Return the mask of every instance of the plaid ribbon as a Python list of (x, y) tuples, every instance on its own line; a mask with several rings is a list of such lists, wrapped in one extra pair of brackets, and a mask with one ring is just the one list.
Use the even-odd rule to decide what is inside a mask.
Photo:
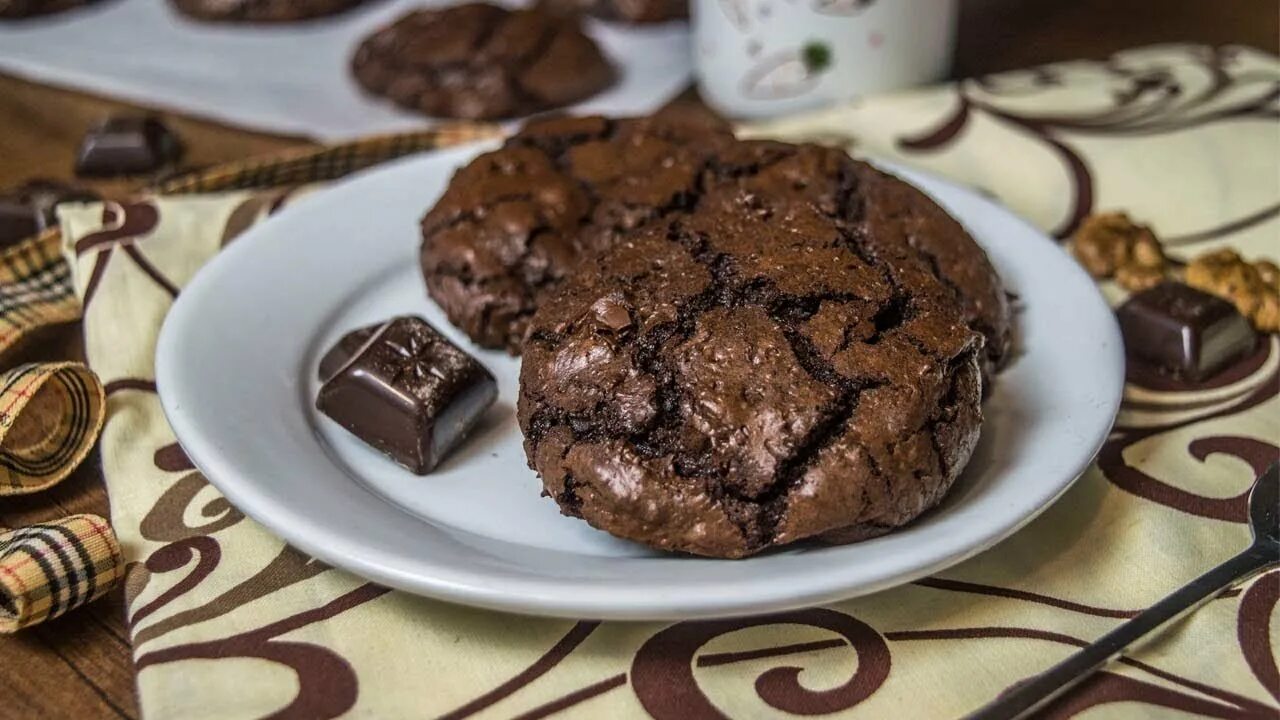
[(60, 615), (104, 595), (123, 575), (125, 566), (120, 546), (104, 518), (85, 514), (0, 533), (0, 633), (9, 633)]
[[(0, 496), (35, 492), (56, 485), (76, 468), (92, 448), (102, 428), (105, 414), (104, 390), (97, 376), (82, 364), (25, 364), (0, 375)], [(79, 515), (0, 533), (0, 633), (9, 633), (56, 616), (100, 597), (124, 576), (124, 560), (114, 533), (100, 516)], [(157, 194), (190, 194), (249, 189), (284, 188), (329, 180), (416, 152), (496, 136), (501, 128), (487, 125), (456, 125), (415, 133), (373, 137), (337, 146), (305, 149), (194, 172), (161, 181), (148, 191)], [(0, 252), (0, 356), (7, 356), (40, 329), (80, 319), (81, 313), (59, 230), (55, 228)]]
[(478, 124), (454, 124), (419, 132), (374, 136), (334, 146), (293, 150), (260, 158), (220, 166), (167, 179), (151, 188), (152, 193), (165, 195), (218, 192), (291, 186), (337, 179), (353, 172), (414, 153), (456, 144), (500, 136), (502, 131), (499, 126)]
[(0, 252), (0, 356), (7, 354), (38, 329), (77, 320), (80, 316), (79, 304), (73, 288), (69, 267), (61, 254), (60, 236), (54, 229)]
[(85, 366), (77, 363), (27, 364), (12, 369), (0, 376), (0, 496), (26, 494), (49, 488), (64, 479), (84, 458), (92, 448), (103, 425), (105, 414), (104, 390), (97, 376)]

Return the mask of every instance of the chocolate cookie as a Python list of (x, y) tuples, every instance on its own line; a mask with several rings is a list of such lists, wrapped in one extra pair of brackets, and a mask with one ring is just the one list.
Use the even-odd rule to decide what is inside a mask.
[(841, 542), (871, 537), (908, 522), (940, 501), (967, 462), (979, 435), (983, 337), (969, 328), (954, 300), (954, 290), (934, 273), (926, 255), (896, 237), (871, 238), (878, 228), (860, 184), (867, 171), (836, 149), (744, 142), (711, 162), (698, 194), (679, 209), (616, 237), (611, 248), (588, 257), (554, 294), (543, 296), (524, 348), (518, 413), (529, 461), (562, 511), (613, 534), (660, 548), (717, 557), (739, 557), (813, 536)]
[(541, 0), (539, 6), (560, 14), (586, 14), (608, 20), (638, 24), (660, 22), (688, 17), (688, 0)]
[[(675, 110), (642, 119), (562, 118), (531, 122), (500, 150), (481, 156), (456, 174), (444, 196), (423, 220), (422, 268), (430, 294), (445, 309), (451, 321), (482, 346), (518, 351), (539, 294), (553, 290), (582, 252), (608, 247), (616, 235), (656, 217), (693, 206), (705, 182), (740, 176), (748, 184), (784, 176), (785, 182), (761, 191), (786, 194), (830, 209), (843, 202), (858, 205), (857, 230), (882, 254), (942, 279), (941, 289), (959, 306), (966, 321), (987, 338), (983, 369), (989, 376), (1006, 360), (1011, 338), (1008, 301), (998, 276), (984, 252), (954, 219), (913, 186), (825, 148), (764, 141), (734, 142), (727, 126), (709, 117)], [(528, 212), (516, 223), (511, 213), (531, 187), (543, 198), (541, 212)], [(519, 172), (512, 163), (523, 157)]]
[(87, 5), (93, 0), (0, 0), (0, 20), (14, 20), (56, 13)]
[(584, 251), (609, 245), (613, 236), (686, 204), (695, 195), (708, 156), (716, 146), (732, 140), (728, 130), (702, 117), (674, 113), (639, 119), (611, 120), (599, 117), (549, 119), (531, 122), (498, 150), (480, 156), (456, 173), (446, 192), (422, 220), (421, 263), (428, 290), (454, 324), (481, 346), (519, 351), (528, 321), (543, 293), (553, 291)]
[(435, 10), (419, 10), (403, 16), (393, 24), (374, 33), (360, 45), (351, 63), (356, 80), (369, 92), (389, 98), (401, 106), (433, 116), (472, 119), (495, 119), (526, 115), (570, 104), (599, 92), (613, 82), (614, 71), (595, 43), (584, 34), (577, 20), (532, 9), (514, 11), (483, 3), (468, 3)]
[(187, 16), (198, 20), (218, 22), (275, 23), (293, 22), (337, 14), (359, 5), (364, 0), (169, 0), (176, 10)]

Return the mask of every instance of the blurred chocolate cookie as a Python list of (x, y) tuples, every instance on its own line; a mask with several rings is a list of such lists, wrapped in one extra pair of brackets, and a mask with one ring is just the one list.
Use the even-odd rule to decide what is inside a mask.
[(14, 20), (51, 14), (73, 9), (90, 4), (94, 0), (0, 0), (0, 20)]
[(170, 0), (173, 6), (184, 15), (203, 21), (261, 23), (278, 23), (299, 21), (336, 14), (360, 4), (364, 0)]
[(444, 8), (413, 11), (365, 39), (354, 55), (351, 68), (356, 79), (370, 93), (386, 97), (404, 107), (432, 116), (471, 119), (499, 119), (531, 114), (576, 102), (607, 88), (614, 79), (614, 70), (593, 40), (584, 34), (577, 20), (532, 9), (515, 11), (484, 3), (469, 3)]
[(550, 11), (562, 14), (585, 14), (608, 20), (631, 23), (653, 23), (688, 17), (688, 0), (541, 0), (540, 6)]

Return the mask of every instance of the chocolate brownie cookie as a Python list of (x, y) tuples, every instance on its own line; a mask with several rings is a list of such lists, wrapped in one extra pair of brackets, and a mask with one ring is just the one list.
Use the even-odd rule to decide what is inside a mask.
[(659, 548), (717, 557), (739, 557), (809, 537), (847, 542), (879, 534), (910, 521), (940, 501), (968, 460), (980, 431), (982, 335), (970, 329), (953, 299), (954, 290), (936, 275), (924, 254), (899, 240), (867, 237), (875, 230), (859, 180), (865, 170), (838, 150), (745, 142), (712, 162), (698, 194), (680, 209), (617, 237), (610, 249), (588, 256), (554, 295), (546, 295), (532, 320), (521, 372), (518, 413), (529, 461), (562, 511), (611, 533)]
[(401, 106), (435, 116), (471, 119), (497, 119), (529, 114), (567, 105), (599, 92), (613, 82), (614, 71), (595, 43), (584, 34), (577, 20), (532, 9), (514, 11), (484, 3), (469, 3), (449, 7), (411, 12), (367, 38), (353, 55), (352, 68), (357, 81), (369, 92), (388, 97)]
[(591, 15), (602, 19), (636, 24), (660, 22), (688, 17), (688, 0), (541, 0), (538, 6), (560, 14), (582, 14)]
[[(832, 211), (840, 202), (857, 204), (856, 229), (880, 254), (943, 280), (939, 290), (959, 306), (967, 323), (986, 337), (983, 371), (989, 376), (1005, 362), (1010, 342), (1010, 315), (1005, 292), (986, 255), (961, 226), (919, 190), (891, 176), (825, 148), (764, 141), (734, 142), (727, 126), (713, 118), (675, 110), (642, 119), (561, 118), (531, 122), (500, 150), (482, 156), (457, 173), (447, 192), (423, 220), (422, 266), (428, 289), (453, 322), (480, 345), (518, 351), (539, 294), (553, 290), (581, 253), (608, 247), (616, 236), (653, 218), (690, 207), (706, 184), (737, 176), (747, 186), (781, 175), (787, 182), (767, 189)], [(539, 213), (526, 214), (522, 223), (514, 223), (510, 212), (494, 214), (493, 208), (510, 205), (530, 188), (573, 199), (549, 226)], [(546, 157), (516, 173), (510, 162), (536, 155)]]
[(268, 23), (280, 23), (293, 22), (337, 14), (359, 5), (364, 0), (170, 0), (171, 4), (182, 14), (201, 21), (218, 22)]
[(675, 113), (638, 119), (612, 120), (599, 117), (546, 119), (529, 123), (499, 150), (482, 155), (457, 172), (443, 196), (422, 220), (421, 264), (429, 292), (456, 326), (482, 346), (519, 352), (529, 318), (542, 294), (553, 291), (584, 251), (609, 245), (612, 237), (683, 205), (695, 194), (708, 156), (716, 145), (732, 140), (728, 130), (704, 118)]

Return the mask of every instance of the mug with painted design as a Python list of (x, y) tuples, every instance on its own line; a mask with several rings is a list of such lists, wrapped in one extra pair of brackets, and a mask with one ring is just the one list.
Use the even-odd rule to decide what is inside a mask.
[(851, 100), (862, 95), (905, 88), (941, 79), (948, 72), (953, 53), (958, 0), (691, 0), (695, 64), (702, 98), (722, 113), (734, 117), (766, 117)]

